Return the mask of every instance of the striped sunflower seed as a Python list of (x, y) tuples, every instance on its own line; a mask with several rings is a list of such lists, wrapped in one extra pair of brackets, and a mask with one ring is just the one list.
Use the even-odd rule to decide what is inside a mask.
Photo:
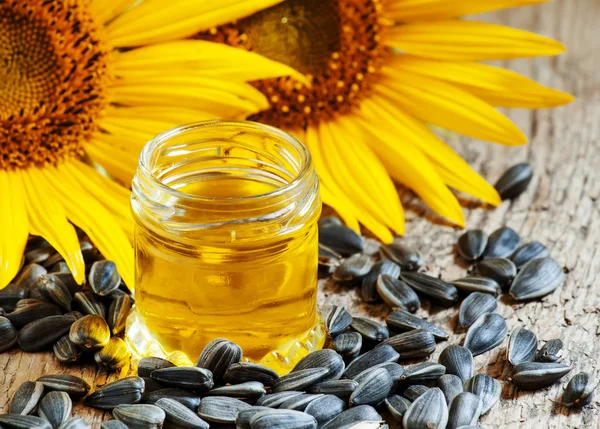
[(520, 237), (514, 230), (509, 227), (502, 227), (492, 233), (489, 237), (484, 253), (484, 258), (507, 258), (511, 256), (518, 247), (520, 242)]
[(484, 231), (478, 229), (474, 230), (468, 230), (458, 238), (457, 248), (458, 252), (461, 257), (468, 261), (474, 261), (480, 258), (483, 254), (488, 242), (488, 236)]
[(0, 414), (0, 424), (10, 429), (52, 429), (52, 425), (46, 420), (40, 417), (29, 415), (7, 414)]
[(107, 313), (105, 304), (98, 299), (91, 291), (82, 291), (74, 293), (73, 300), (75, 304), (81, 311), (83, 313), (87, 315), (93, 315), (93, 314), (106, 318)]
[(385, 369), (390, 375), (393, 381), (391, 392), (397, 391), (400, 386), (400, 377), (405, 373), (405, 368), (402, 366), (394, 362), (384, 362), (367, 369), (362, 372), (354, 377), (353, 380), (359, 382), (364, 379), (364, 376), (368, 373), (374, 370), (381, 368)]
[(82, 419), (78, 417), (73, 417), (66, 421), (57, 428), (60, 429), (91, 429), (91, 427), (87, 422)]
[(509, 338), (507, 352), (507, 356), (508, 360), (513, 366), (521, 363), (532, 361), (537, 351), (538, 342), (535, 333), (527, 329), (519, 327), (515, 327), (511, 332)]
[(422, 384), (434, 382), (446, 373), (446, 369), (443, 365), (430, 362), (423, 362), (406, 367), (404, 372), (400, 377), (400, 381), (406, 384)]
[(114, 336), (124, 331), (127, 318), (131, 309), (131, 299), (129, 295), (125, 294), (115, 295), (109, 307), (107, 322)]
[(512, 199), (517, 197), (523, 193), (527, 188), (533, 176), (533, 167), (528, 163), (519, 163), (506, 170), (498, 180), (494, 186), (498, 192), (502, 200)]
[(444, 396), (440, 389), (436, 388), (432, 388), (417, 398), (409, 407), (403, 417), (403, 427), (406, 429), (442, 429), (446, 427), (449, 418), (448, 409)]
[[(72, 296), (82, 289), (73, 276), (71, 272), (67, 269), (66, 271), (56, 272), (51, 273), (60, 280), (69, 290)], [(85, 285), (85, 278), (84, 283)]]
[(515, 300), (520, 301), (541, 298), (551, 293), (563, 283), (565, 276), (563, 270), (554, 259), (550, 258), (532, 260), (525, 264), (511, 285), (509, 293)]
[(476, 266), (476, 270), (480, 276), (490, 278), (496, 281), (502, 289), (506, 289), (512, 282), (516, 275), (516, 267), (510, 259), (502, 258), (490, 258), (479, 262)]
[(536, 390), (553, 384), (565, 375), (571, 371), (571, 367), (564, 364), (556, 363), (526, 362), (515, 366), (512, 371), (511, 376), (512, 382), (518, 387), (524, 390)]
[(89, 283), (91, 288), (96, 295), (103, 296), (109, 295), (117, 289), (121, 282), (121, 278), (119, 274), (115, 263), (107, 260), (93, 262), (89, 275)]
[(499, 284), (494, 280), (489, 278), (484, 277), (472, 276), (462, 278), (450, 282), (459, 289), (459, 290), (468, 294), (475, 292), (480, 292), (494, 295), (495, 297), (501, 293), (501, 288)]
[(525, 244), (518, 248), (513, 254), (510, 258), (518, 269), (520, 269), (528, 262), (532, 260), (546, 258), (550, 256), (550, 252), (543, 244), (538, 241), (534, 241)]
[(441, 353), (437, 361), (446, 368), (446, 373), (457, 375), (463, 382), (473, 376), (474, 368), (474, 362), (472, 353), (468, 348), (456, 345), (448, 345)]
[(34, 410), (41, 398), (44, 392), (44, 386), (42, 383), (38, 382), (27, 381), (22, 384), (14, 394), (8, 410), (9, 414), (15, 414), (26, 415), (30, 413)]
[(19, 344), (24, 351), (29, 352), (34, 352), (43, 350), (48, 348), (61, 337), (67, 333), (72, 325), (75, 321), (75, 317), (71, 315), (62, 315), (58, 316), (50, 316), (35, 321), (28, 324), (19, 331), (18, 338)]
[(555, 362), (559, 361), (562, 357), (563, 351), (563, 342), (559, 339), (552, 339), (545, 343), (542, 347), (536, 354), (534, 360), (538, 362)]
[(79, 377), (67, 374), (50, 374), (38, 378), (36, 382), (43, 384), (47, 391), (58, 391), (67, 393), (72, 398), (76, 400), (81, 398), (87, 395), (90, 389), (90, 385)]
[(117, 337), (111, 337), (107, 344), (101, 349), (94, 354), (94, 358), (97, 364), (113, 370), (119, 369), (129, 364), (131, 356), (131, 352), (125, 341)]
[(302, 358), (295, 366), (290, 374), (308, 369), (320, 368), (324, 368), (328, 370), (326, 374), (319, 379), (319, 381), (325, 381), (339, 379), (344, 372), (345, 364), (342, 357), (332, 349), (323, 349), (311, 353)]
[(250, 429), (317, 429), (317, 422), (313, 416), (300, 412), (292, 410), (270, 410), (256, 413), (250, 420)]
[(365, 421), (380, 421), (382, 418), (372, 406), (366, 405), (360, 405), (348, 409), (326, 423), (320, 429), (334, 429), (349, 428), (355, 423)]
[(254, 402), (266, 394), (264, 386), (262, 383), (255, 381), (251, 381), (234, 385), (224, 386), (212, 389), (205, 394), (207, 396), (225, 396), (234, 398), (250, 403)]
[(139, 377), (150, 377), (150, 374), (155, 370), (159, 369), (175, 367), (176, 365), (169, 361), (165, 359), (158, 357), (146, 357), (139, 360), (137, 373)]
[(350, 397), (350, 406), (365, 405), (375, 405), (384, 400), (389, 394), (393, 385), (393, 381), (388, 371), (382, 367), (369, 372), (360, 382)]
[(382, 257), (391, 260), (400, 266), (402, 270), (415, 271), (423, 264), (423, 258), (421, 254), (413, 248), (401, 242), (401, 239), (396, 239), (390, 244), (381, 246), (380, 252)]
[(332, 337), (334, 337), (339, 334), (345, 331), (351, 324), (353, 319), (352, 317), (343, 306), (336, 306), (334, 305), (329, 312), (325, 321), (326, 328)]
[(417, 329), (423, 329), (432, 333), (435, 338), (439, 340), (446, 340), (450, 336), (446, 332), (437, 326), (400, 308), (396, 308), (390, 313), (386, 319), (386, 324), (393, 329), (399, 331), (409, 331)]
[(65, 335), (58, 340), (53, 346), (54, 354), (58, 360), (62, 363), (74, 363), (79, 361), (82, 355), (82, 351), (70, 340), (68, 335)]
[(0, 353), (5, 351), (9, 349), (17, 343), (19, 337), (18, 333), (16, 329), (8, 318), (0, 316)]
[(281, 392), (268, 394), (262, 397), (256, 402), (256, 406), (262, 406), (272, 408), (276, 408), (280, 406), (284, 402), (288, 399), (298, 395), (302, 395), (305, 392), (299, 391), (283, 391)]
[(339, 380), (335, 380), (318, 383), (309, 387), (308, 392), (311, 393), (321, 393), (327, 395), (333, 395), (344, 400), (348, 400), (351, 395), (358, 385), (357, 381), (346, 379), (341, 379)]
[(482, 403), (481, 415), (485, 414), (499, 401), (502, 391), (502, 384), (497, 380), (485, 374), (476, 374), (475, 376), (464, 382), (464, 390), (478, 396)]
[(413, 402), (419, 397), (425, 393), (430, 389), (428, 386), (414, 384), (406, 388), (402, 394), (403, 396), (412, 402)]
[(255, 406), (239, 411), (236, 420), (236, 429), (251, 429), (250, 425), (250, 421), (253, 416), (261, 412), (270, 410), (270, 408), (261, 406)]
[(84, 403), (91, 407), (108, 410), (112, 409), (118, 405), (127, 404), (134, 404), (140, 401), (145, 387), (144, 381), (141, 377), (135, 376), (130, 376), (115, 381), (102, 386), (85, 398)]
[(319, 228), (319, 242), (340, 254), (347, 257), (362, 251), (364, 247), (364, 238), (351, 229), (343, 225), (329, 224)]
[(49, 422), (54, 428), (58, 428), (61, 424), (65, 422), (70, 418), (72, 409), (72, 401), (68, 394), (64, 392), (55, 391), (51, 391), (44, 396), (39, 403), (38, 411), (38, 415)]
[(179, 387), (185, 389), (189, 389), (201, 393), (209, 391), (214, 386), (213, 376), (210, 370), (197, 367), (170, 367), (168, 368), (163, 368), (152, 371), (150, 377), (162, 385), (173, 387)]
[(361, 355), (350, 363), (346, 369), (343, 375), (346, 378), (352, 378), (366, 369), (378, 364), (386, 362), (396, 362), (400, 356), (391, 346), (383, 344), (366, 353)]
[(47, 274), (47, 270), (39, 264), (32, 263), (24, 266), (12, 282), (28, 291), (33, 287), (35, 281), (40, 275)]
[(592, 402), (594, 395), (594, 391), (596, 388), (598, 383), (589, 373), (581, 372), (572, 377), (565, 390), (563, 397), (562, 404), (568, 407), (582, 407), (588, 405)]
[(489, 313), (481, 316), (471, 325), (466, 335), (464, 346), (470, 350), (473, 356), (477, 356), (496, 347), (501, 344), (506, 336), (508, 331), (505, 320), (501, 315), (494, 313)]
[(154, 404), (163, 410), (165, 414), (165, 418), (164, 422), (167, 427), (172, 426), (182, 429), (208, 429), (209, 425), (206, 421), (202, 420), (197, 414), (176, 400), (167, 398), (161, 398)]
[(423, 294), (437, 301), (441, 304), (447, 306), (453, 305), (458, 299), (458, 291), (454, 285), (445, 281), (422, 273), (412, 272), (403, 272), (401, 277), (410, 287)]
[(47, 300), (57, 305), (67, 311), (71, 310), (72, 299), (73, 299), (70, 291), (58, 277), (52, 274), (40, 275), (36, 280), (36, 285), (39, 289), (42, 296)]
[(83, 349), (89, 351), (98, 350), (107, 345), (110, 339), (110, 329), (104, 318), (95, 314), (87, 315), (75, 321), (70, 328), (69, 333), (69, 338), (74, 344)]
[(350, 285), (352, 285), (362, 280), (371, 270), (373, 266), (373, 260), (370, 256), (362, 254), (355, 254), (346, 259), (337, 267), (333, 273), (332, 278), (335, 281)]
[(274, 393), (291, 390), (303, 390), (320, 381), (321, 381), (331, 373), (329, 368), (318, 367), (316, 368), (309, 368), (295, 371), (281, 377), (273, 383), (272, 390)]
[(118, 420), (112, 419), (101, 424), (100, 429), (128, 429), (127, 425), (126, 425)]
[(142, 377), (145, 386), (144, 389), (144, 393), (150, 393), (164, 388), (165, 387), (153, 379), (149, 377)]
[(324, 396), (323, 394), (301, 394), (290, 398), (285, 400), (278, 408), (281, 409), (286, 409), (298, 411), (304, 411), (307, 406), (315, 400)]
[(401, 270), (400, 266), (393, 262), (388, 260), (381, 260), (374, 264), (371, 270), (363, 279), (361, 289), (361, 295), (364, 301), (369, 303), (378, 301), (380, 298), (380, 292), (378, 292), (377, 283), (380, 275), (386, 275), (392, 278), (399, 278)]
[(141, 400), (142, 403), (151, 404), (156, 404), (160, 399), (165, 398), (176, 401), (193, 411), (197, 410), (201, 401), (200, 397), (190, 391), (179, 388), (163, 388), (150, 392), (145, 392)]
[(323, 424), (334, 418), (346, 410), (347, 406), (345, 401), (334, 395), (323, 395), (309, 403), (304, 410), (305, 413), (313, 416), (319, 425)]
[(6, 316), (17, 329), (21, 329), (25, 326), (35, 321), (51, 316), (58, 316), (62, 315), (61, 309), (57, 306), (51, 303), (39, 300), (32, 299), (28, 300), (22, 300), (18, 302), (14, 311), (10, 313), (6, 314)]
[(481, 316), (488, 313), (494, 313), (497, 308), (497, 302), (496, 297), (487, 293), (475, 292), (469, 295), (460, 305), (459, 316), (458, 321), (461, 326), (468, 328)]
[(0, 290), (0, 307), (6, 312), (10, 312), (14, 311), (17, 302), (28, 297), (28, 290), (24, 286), (16, 284), (8, 284), (5, 288)]
[(123, 404), (115, 407), (112, 412), (114, 418), (126, 424), (129, 429), (157, 429), (162, 428), (166, 417), (165, 412), (159, 407), (155, 405), (145, 404)]
[(338, 335), (334, 338), (332, 348), (344, 358), (348, 360), (352, 359), (359, 355), (362, 345), (362, 336), (357, 332), (346, 332)]
[(380, 275), (376, 283), (376, 287), (379, 295), (386, 304), (391, 307), (396, 307), (403, 308), (412, 313), (414, 313), (420, 306), (420, 300), (415, 291), (411, 288), (402, 280), (385, 275)]
[(352, 322), (350, 326), (352, 330), (356, 331), (363, 337), (363, 341), (369, 341), (372, 343), (378, 343), (385, 340), (389, 338), (389, 332), (387, 328), (380, 323), (365, 318), (359, 317), (354, 317)]
[(217, 384), (221, 384), (224, 375), (229, 366), (232, 364), (241, 362), (242, 356), (242, 350), (240, 346), (228, 340), (219, 338), (212, 341), (206, 345), (199, 357), (196, 365), (197, 367), (206, 369), (212, 372), (214, 382)]
[(453, 400), (450, 406), (447, 427), (447, 429), (457, 429), (462, 426), (471, 426), (476, 424), (481, 414), (482, 406), (482, 402), (478, 396), (469, 392), (464, 392), (457, 395)]
[(417, 329), (393, 336), (392, 336), (382, 344), (390, 346), (398, 353), (400, 354), (400, 358), (405, 359), (424, 357), (428, 356), (434, 352), (436, 347), (435, 338), (431, 332), (423, 329)]
[(236, 419), (239, 411), (246, 409), (251, 408), (249, 404), (234, 398), (218, 396), (210, 396), (202, 399), (198, 412), (199, 416), (210, 423), (235, 424)]
[(385, 399), (384, 403), (388, 411), (394, 420), (398, 422), (401, 422), (404, 415), (411, 403), (408, 399), (398, 395), (392, 395)]
[(449, 406), (454, 398), (460, 393), (464, 391), (463, 385), (463, 381), (457, 376), (453, 374), (446, 374), (437, 379), (437, 385), (443, 393), (446, 400), (447, 405)]
[(269, 368), (257, 364), (246, 362), (238, 362), (230, 365), (226, 371), (223, 378), (226, 383), (234, 384), (238, 384), (250, 381), (256, 381), (261, 383), (265, 386), (271, 386), (273, 382), (279, 378), (279, 375), (274, 371)]

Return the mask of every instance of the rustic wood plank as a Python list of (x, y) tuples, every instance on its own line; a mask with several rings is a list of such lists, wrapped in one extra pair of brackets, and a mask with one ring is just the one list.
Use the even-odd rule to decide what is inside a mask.
[[(534, 163), (535, 176), (527, 192), (515, 202), (506, 202), (496, 210), (481, 208), (465, 209), (468, 225), (490, 231), (502, 225), (510, 226), (520, 233), (524, 241), (538, 239), (552, 250), (552, 256), (570, 271), (563, 288), (540, 302), (514, 305), (503, 299), (499, 310), (511, 328), (518, 325), (530, 327), (544, 340), (558, 337), (564, 341), (567, 352), (565, 360), (573, 366), (573, 372), (588, 371), (598, 376), (600, 349), (600, 290), (598, 284), (600, 269), (600, 206), (600, 76), (597, 72), (600, 68), (600, 44), (594, 27), (600, 20), (600, 0), (559, 0), (548, 4), (485, 15), (480, 19), (507, 24), (559, 38), (570, 48), (568, 53), (556, 58), (512, 61), (510, 67), (549, 85), (569, 91), (579, 98), (567, 107), (532, 112), (514, 110), (508, 113), (530, 138), (530, 145), (520, 148), (509, 148), (451, 136), (446, 138), (484, 176), (493, 181), (510, 165), (525, 160)], [(482, 426), (488, 428), (585, 428), (600, 427), (600, 411), (597, 403), (582, 411), (570, 411), (557, 405), (564, 383), (534, 393), (518, 392), (506, 381), (501, 402), (482, 420)], [(411, 193), (403, 192), (403, 201), (407, 211), (407, 241), (416, 246), (424, 253), (427, 271), (448, 279), (462, 276), (466, 270), (456, 264), (452, 249), (460, 232), (438, 222)], [(84, 367), (67, 367), (58, 363), (50, 353), (24, 354), (13, 351), (0, 355), (0, 410), (4, 410), (20, 383), (51, 373), (72, 373), (98, 385), (107, 382), (107, 374), (92, 363)], [(344, 304), (356, 314), (380, 319), (388, 311), (383, 305), (363, 305), (353, 290), (342, 290), (330, 284), (322, 284), (320, 300), (322, 305)], [(476, 358), (477, 369), (503, 380), (511, 369), (504, 363), (504, 346)], [(445, 309), (427, 305), (419, 313), (453, 331), (457, 308)], [(108, 414), (77, 405), (73, 411), (96, 427)], [(465, 334), (455, 334), (450, 341), (457, 344)], [(432, 359), (436, 358), (444, 345), (440, 344)]]

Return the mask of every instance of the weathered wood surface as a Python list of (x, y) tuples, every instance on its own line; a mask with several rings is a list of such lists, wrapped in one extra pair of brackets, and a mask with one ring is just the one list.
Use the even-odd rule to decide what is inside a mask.
[[(552, 256), (570, 271), (562, 289), (540, 302), (515, 305), (502, 299), (499, 310), (511, 328), (518, 325), (530, 327), (544, 340), (558, 337), (564, 341), (567, 351), (565, 360), (573, 366), (573, 373), (584, 370), (600, 376), (600, 285), (597, 278), (600, 273), (600, 205), (600, 62), (600, 45), (597, 24), (600, 20), (600, 0), (560, 0), (535, 7), (510, 10), (484, 16), (485, 20), (503, 23), (559, 38), (569, 47), (569, 52), (557, 58), (513, 61), (511, 67), (548, 85), (572, 92), (579, 99), (567, 107), (533, 112), (516, 110), (508, 113), (530, 137), (530, 145), (520, 148), (510, 148), (448, 136), (449, 141), (483, 175), (493, 182), (509, 165), (526, 160), (534, 163), (535, 177), (527, 192), (513, 203), (507, 202), (495, 210), (480, 208), (465, 209), (468, 226), (489, 231), (506, 224), (520, 233), (524, 241), (537, 239), (551, 248)], [(484, 428), (600, 428), (600, 408), (597, 402), (582, 411), (570, 411), (557, 405), (564, 383), (534, 393), (518, 392), (506, 381), (501, 402), (480, 422)], [(410, 195), (404, 195), (403, 200), (407, 213), (407, 239), (424, 253), (428, 272), (450, 279), (462, 276), (466, 271), (455, 263), (452, 248), (460, 232), (442, 224), (431, 224), (436, 219), (428, 214), (424, 219), (422, 204)], [(108, 375), (91, 364), (84, 368), (65, 368), (48, 353), (24, 354), (14, 351), (0, 355), (0, 411), (5, 409), (7, 402), (21, 383), (49, 373), (70, 372), (96, 384), (105, 384)], [(363, 305), (354, 291), (339, 290), (330, 285), (323, 285), (320, 300), (323, 305), (343, 304), (356, 313), (375, 318), (384, 317), (386, 310), (383, 305)], [(510, 369), (503, 359), (504, 346), (476, 358), (477, 369), (504, 380)], [(422, 309), (419, 313), (453, 330), (457, 308), (446, 310), (435, 307)], [(78, 405), (73, 411), (97, 427), (106, 414)], [(459, 343), (464, 335), (454, 335), (450, 342)], [(442, 347), (440, 343), (435, 359)]]

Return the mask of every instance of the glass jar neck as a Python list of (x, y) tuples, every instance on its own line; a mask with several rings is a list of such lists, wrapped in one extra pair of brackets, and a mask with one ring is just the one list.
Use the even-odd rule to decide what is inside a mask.
[(307, 223), (316, 220), (320, 213), (318, 182), (308, 151), (298, 140), (275, 128), (251, 122), (208, 121), (183, 126), (161, 134), (149, 142), (141, 153), (137, 172), (132, 185), (132, 208), (137, 222), (161, 236), (176, 241), (180, 238), (224, 242), (255, 239), (266, 234), (281, 236), (293, 232)]

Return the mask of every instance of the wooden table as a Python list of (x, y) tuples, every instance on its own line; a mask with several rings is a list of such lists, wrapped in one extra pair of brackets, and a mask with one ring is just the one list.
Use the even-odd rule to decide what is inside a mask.
[[(536, 239), (546, 244), (556, 260), (570, 271), (562, 288), (542, 301), (516, 305), (501, 300), (499, 311), (506, 319), (509, 327), (525, 326), (534, 330), (541, 340), (562, 338), (567, 351), (565, 360), (573, 366), (573, 372), (588, 371), (599, 377), (600, 340), (600, 286), (597, 281), (600, 270), (600, 74), (600, 47), (598, 25), (600, 21), (600, 0), (559, 0), (548, 4), (485, 15), (484, 20), (506, 24), (559, 38), (569, 47), (569, 52), (557, 58), (513, 61), (506, 65), (546, 84), (571, 92), (579, 98), (568, 107), (537, 111), (513, 110), (508, 113), (530, 138), (530, 144), (521, 148), (509, 148), (451, 136), (447, 139), (476, 169), (492, 182), (510, 165), (525, 160), (534, 164), (535, 176), (527, 192), (514, 202), (506, 202), (494, 211), (476, 207), (465, 209), (468, 227), (490, 231), (505, 224), (519, 232), (524, 241)], [(600, 412), (597, 402), (582, 411), (572, 411), (556, 405), (565, 383), (532, 393), (518, 391), (505, 381), (502, 399), (480, 423), (486, 428), (600, 428)], [(452, 248), (461, 232), (440, 223), (411, 195), (404, 191), (403, 200), (407, 213), (406, 240), (423, 251), (429, 273), (449, 279), (462, 276), (466, 270), (456, 265)], [(13, 351), (0, 355), (0, 410), (4, 409), (7, 402), (21, 383), (47, 373), (70, 372), (98, 385), (105, 383), (108, 375), (93, 365), (69, 369), (59, 365), (50, 353), (25, 354)], [(354, 291), (337, 290), (333, 285), (323, 284), (320, 300), (324, 305), (343, 304), (353, 312), (375, 318), (383, 317), (387, 310), (383, 305), (363, 305)], [(505, 361), (503, 346), (476, 358), (476, 368), (503, 380), (510, 370)], [(422, 309), (419, 313), (453, 330), (457, 308), (447, 310), (435, 307)], [(105, 414), (79, 405), (74, 408), (74, 413), (87, 419), (96, 428)], [(453, 336), (450, 342), (459, 343), (463, 334)], [(432, 358), (437, 360), (442, 344)]]

